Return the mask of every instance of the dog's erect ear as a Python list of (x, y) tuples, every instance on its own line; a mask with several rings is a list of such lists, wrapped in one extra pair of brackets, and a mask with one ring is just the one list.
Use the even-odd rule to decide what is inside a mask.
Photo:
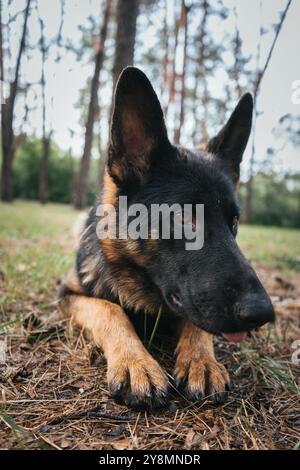
[(162, 110), (156, 94), (150, 82), (144, 73), (135, 67), (127, 67), (120, 75), (115, 91), (114, 102), (110, 134), (110, 143), (108, 165), (109, 172), (117, 182), (129, 181), (133, 179), (141, 181), (145, 176), (149, 170), (152, 158), (155, 158), (155, 151), (169, 144)]
[(217, 136), (210, 140), (207, 146), (207, 150), (212, 153), (223, 159), (227, 164), (235, 183), (238, 183), (240, 171), (239, 169), (243, 154), (246, 147), (251, 130), (253, 107), (253, 98), (249, 92), (242, 97), (226, 124), (217, 135)]

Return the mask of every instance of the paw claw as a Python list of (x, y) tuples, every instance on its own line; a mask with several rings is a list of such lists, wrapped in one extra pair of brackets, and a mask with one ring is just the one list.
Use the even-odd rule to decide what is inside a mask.
[(225, 386), (225, 390), (228, 392), (231, 392), (234, 388), (233, 384), (229, 382), (227, 382)]
[(146, 351), (136, 357), (130, 355), (125, 362), (123, 357), (115, 360), (113, 364), (108, 364), (108, 376), (109, 390), (112, 397), (118, 404), (125, 404), (133, 408), (141, 410), (147, 410), (160, 408), (166, 406), (168, 399), (167, 380), (163, 371), (153, 358)]
[(227, 391), (230, 386), (227, 372), (224, 366), (220, 364), (213, 358), (205, 356), (207, 357), (194, 359), (188, 358), (179, 358), (174, 372), (176, 388), (186, 396), (190, 401), (199, 401), (206, 397), (210, 398), (214, 403), (219, 404), (224, 403), (227, 397)]
[(224, 404), (223, 403), (226, 401), (227, 397), (227, 393), (225, 392), (221, 392), (223, 393), (215, 393), (211, 398), (213, 402), (214, 403), (218, 405)]

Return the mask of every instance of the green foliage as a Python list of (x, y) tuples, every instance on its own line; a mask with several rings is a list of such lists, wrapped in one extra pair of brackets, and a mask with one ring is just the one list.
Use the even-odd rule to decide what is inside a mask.
[[(24, 142), (22, 146), (18, 149), (14, 166), (14, 181), (15, 185), (14, 189), (16, 197), (27, 199), (38, 199), (39, 175), (39, 169), (42, 151), (41, 140), (30, 138)], [(70, 160), (68, 156), (61, 153), (52, 141), (47, 173), (48, 179), (49, 197), (49, 201), (70, 202), (71, 184), (72, 178)]]
[(38, 191), (39, 169), (41, 154), (42, 150), (40, 141), (36, 139), (27, 139), (18, 150), (15, 158), (14, 167), (14, 192), (17, 197), (21, 197), (25, 199), (38, 199)]
[[(27, 138), (17, 151), (14, 166), (14, 195), (18, 198), (34, 200), (38, 199), (39, 177), (39, 169), (42, 151), (42, 144), (40, 140), (35, 138)], [(72, 184), (74, 180), (75, 174), (78, 170), (78, 159), (73, 158), (67, 153), (63, 153), (52, 140), (50, 154), (47, 171), (49, 198), (50, 202), (71, 203)], [(92, 161), (91, 176), (91, 180), (88, 201), (91, 205), (97, 191), (97, 161)]]
[[(273, 172), (267, 173), (260, 172), (254, 177), (253, 184), (253, 213), (252, 218), (253, 224), (260, 225), (291, 227), (300, 228), (300, 179), (298, 175), (289, 174), (285, 175), (279, 175)], [(246, 188), (245, 184), (241, 184), (240, 193), (240, 197), (242, 208), (245, 204), (246, 196)]]

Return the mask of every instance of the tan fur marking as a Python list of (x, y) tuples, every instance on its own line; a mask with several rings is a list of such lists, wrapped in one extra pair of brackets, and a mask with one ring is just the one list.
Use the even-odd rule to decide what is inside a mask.
[[(110, 176), (106, 169), (104, 177), (103, 191), (102, 202), (104, 204), (110, 204), (114, 206), (117, 204), (117, 187), (111, 176)], [(115, 247), (115, 240), (108, 237), (101, 240), (100, 239), (100, 243), (107, 261), (112, 262), (117, 262), (121, 259), (117, 249)]]
[[(115, 273), (111, 283), (111, 289), (119, 298), (122, 306), (131, 308), (136, 311), (143, 310), (147, 313), (157, 313), (161, 302), (155, 294), (144, 288), (143, 283), (138, 274), (124, 263), (122, 256), (127, 253), (139, 267), (145, 267), (154, 255), (155, 240), (149, 242), (149, 250), (140, 251), (138, 242), (135, 240), (118, 240), (107, 238), (100, 240), (100, 242), (103, 254), (108, 263), (112, 263), (119, 266), (119, 273)], [(117, 187), (107, 170), (104, 178), (103, 203), (113, 204), (117, 204)], [(87, 276), (87, 280), (91, 279)], [(88, 275), (90, 268), (87, 272)]]
[[(229, 376), (224, 366), (216, 361), (214, 353), (213, 342), (213, 336), (197, 327), (188, 321), (185, 321), (183, 326), (178, 344), (176, 349), (177, 357), (174, 374), (178, 380), (182, 380), (186, 377), (188, 391), (193, 395), (199, 394), (204, 396), (207, 389), (209, 394), (220, 393), (224, 391), (226, 383), (229, 383)], [(206, 383), (208, 373), (208, 383)]]
[(124, 174), (124, 169), (119, 163), (113, 162), (111, 165), (110, 172), (112, 176), (119, 178), (117, 179), (121, 181), (123, 180), (125, 175)]
[(117, 186), (112, 178), (108, 173), (107, 168), (105, 171), (104, 178), (104, 182), (103, 187), (104, 187), (102, 199), (102, 203), (105, 204), (110, 204), (115, 205), (116, 201), (117, 190)]
[(94, 341), (97, 346), (103, 349), (107, 362), (107, 377), (109, 385), (113, 389), (118, 387), (118, 385), (124, 383), (129, 373), (131, 393), (140, 396), (150, 394), (151, 385), (162, 391), (166, 390), (167, 386), (167, 381), (165, 373), (144, 347), (137, 335), (129, 319), (121, 307), (105, 300), (75, 295), (70, 295), (61, 300), (60, 307), (64, 314), (71, 317), (74, 322), (81, 327), (91, 333)]

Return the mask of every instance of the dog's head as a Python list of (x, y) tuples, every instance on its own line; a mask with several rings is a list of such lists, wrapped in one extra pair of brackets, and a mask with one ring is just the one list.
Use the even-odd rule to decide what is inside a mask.
[[(204, 246), (198, 250), (186, 250), (186, 239), (142, 239), (134, 241), (139, 252), (144, 254), (143, 270), (160, 291), (164, 301), (172, 311), (190, 320), (198, 326), (211, 333), (226, 333), (231, 339), (241, 337), (240, 332), (245, 332), (274, 320), (274, 311), (270, 300), (253, 269), (243, 255), (236, 242), (239, 217), (239, 209), (236, 196), (236, 188), (239, 178), (239, 168), (251, 129), (253, 102), (250, 94), (244, 95), (221, 131), (209, 142), (204, 150), (190, 150), (172, 145), (168, 138), (160, 103), (147, 77), (136, 68), (130, 67), (123, 71), (117, 86), (111, 128), (111, 140), (109, 152), (108, 171), (118, 188), (118, 194), (127, 196), (129, 206), (134, 203), (144, 204), (148, 209), (153, 204), (204, 205)], [(183, 216), (180, 221), (182, 225), (194, 223), (193, 217), (186, 221)]]

